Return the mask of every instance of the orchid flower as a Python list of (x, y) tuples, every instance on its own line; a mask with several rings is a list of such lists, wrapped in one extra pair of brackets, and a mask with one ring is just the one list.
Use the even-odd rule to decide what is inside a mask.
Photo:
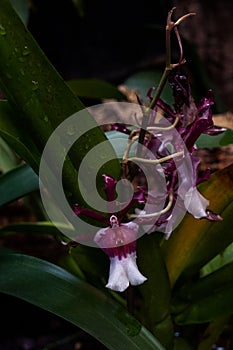
[[(148, 192), (143, 211), (138, 209), (135, 214), (129, 216), (138, 219), (138, 223), (143, 225), (148, 232), (159, 231), (164, 232), (168, 239), (180, 217), (186, 211), (198, 219), (204, 218), (213, 221), (217, 221), (222, 219), (220, 215), (214, 213), (208, 209), (209, 202), (198, 190), (196, 186), (203, 181), (208, 180), (210, 173), (208, 168), (201, 178), (198, 174), (198, 165), (200, 161), (195, 154), (196, 149), (195, 142), (202, 133), (206, 133), (210, 135), (215, 135), (224, 131), (225, 129), (214, 126), (212, 118), (212, 113), (211, 108), (214, 103), (213, 91), (209, 91), (207, 95), (196, 105), (191, 93), (191, 89), (187, 78), (181, 71), (181, 67), (179, 66), (171, 72), (169, 78), (169, 84), (173, 91), (174, 100), (174, 104), (173, 108), (166, 104), (160, 97), (151, 114), (147, 128), (148, 132), (148, 137), (143, 140), (144, 145), (150, 151), (140, 160), (147, 164), (155, 178), (158, 178), (158, 172), (154, 164), (161, 163), (167, 186), (167, 193), (161, 197), (157, 185), (157, 190)], [(171, 125), (167, 127), (163, 127), (153, 124), (158, 107), (163, 110), (164, 116)], [(138, 162), (140, 158), (127, 158), (132, 142), (139, 139), (140, 128), (134, 132), (134, 136), (129, 137), (129, 145), (125, 157), (124, 162), (137, 160)], [(191, 161), (191, 169), (187, 169), (186, 173), (179, 174), (179, 165), (180, 168), (187, 153)], [(117, 125), (112, 126), (113, 129), (130, 135), (130, 131), (126, 125)], [(168, 145), (172, 145), (176, 153), (170, 154), (168, 150)], [(148, 91), (148, 98), (152, 101), (152, 95), (153, 88)], [(164, 203), (164, 210), (161, 212), (158, 201)], [(154, 222), (153, 214), (159, 218)], [(155, 161), (151, 160), (151, 154), (154, 155)], [(173, 158), (180, 156), (175, 163)], [(178, 132), (181, 137), (176, 137)], [(153, 225), (149, 224), (153, 221)]]
[[(76, 215), (83, 215), (99, 221), (104, 224), (108, 224), (109, 226), (98, 230), (93, 239), (96, 244), (109, 256), (110, 261), (109, 278), (106, 287), (115, 291), (122, 292), (126, 290), (130, 284), (135, 286), (143, 283), (148, 279), (140, 273), (136, 261), (136, 246), (137, 234), (139, 229), (139, 225), (132, 221), (124, 223), (121, 223), (127, 212), (135, 203), (139, 203), (144, 200), (142, 192), (136, 192), (129, 204), (125, 206), (123, 210), (119, 214), (119, 220), (116, 215), (111, 215), (109, 219), (101, 214), (90, 209), (80, 207), (79, 205), (75, 205), (73, 209)], [(105, 184), (105, 191), (108, 203), (114, 204), (115, 189), (117, 182), (114, 178), (105, 174), (103, 176)], [(72, 242), (70, 246), (74, 246)]]
[(98, 245), (110, 258), (110, 266), (109, 279), (106, 287), (116, 291), (121, 292), (128, 288), (129, 284), (134, 285), (139, 285), (146, 281), (147, 278), (142, 275), (138, 269), (136, 262), (136, 244), (137, 234), (139, 226), (135, 223), (131, 222), (120, 224), (116, 216), (112, 215), (110, 218), (110, 227), (101, 229), (95, 234), (94, 240)]

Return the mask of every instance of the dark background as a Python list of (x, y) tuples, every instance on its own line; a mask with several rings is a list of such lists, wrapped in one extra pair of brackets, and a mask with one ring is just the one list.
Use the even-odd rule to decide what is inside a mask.
[[(64, 79), (87, 78), (97, 78), (104, 79), (115, 84), (122, 84), (127, 77), (138, 71), (165, 67), (165, 28), (167, 13), (175, 4), (177, 8), (174, 14), (175, 19), (188, 12), (195, 11), (197, 15), (184, 23), (180, 28), (185, 42), (185, 55), (192, 78), (201, 93), (207, 90), (206, 76), (212, 88), (216, 88), (222, 99), (225, 110), (233, 110), (233, 36), (231, 26), (233, 11), (233, 2), (229, 0), (213, 1), (208, 0), (150, 1), (135, 1), (129, 0), (109, 1), (83, 0), (83, 15), (78, 11), (71, 0), (31, 0), (28, 27), (31, 32), (45, 53)], [(66, 350), (104, 349), (98, 342), (76, 328), (59, 318), (18, 299), (1, 294), (1, 316), (2, 320), (0, 350), (39, 350), (44, 349), (46, 345), (65, 338), (79, 332), (75, 338), (63, 344), (58, 345), (53, 349)], [(232, 349), (232, 339), (227, 332), (226, 340), (221, 338), (220, 342), (227, 349)], [(176, 57), (176, 45), (173, 52)], [(42, 248), (47, 242), (41, 242)], [(38, 257), (45, 258), (39, 252)]]
[[(188, 12), (196, 12), (196, 16), (184, 22), (180, 27), (181, 35), (186, 39), (189, 46), (184, 48), (188, 67), (191, 72), (196, 83), (203, 92), (209, 87), (218, 90), (223, 102), (225, 110), (233, 110), (233, 101), (232, 97), (233, 85), (233, 32), (231, 28), (231, 23), (233, 15), (233, 2), (229, 0), (214, 1), (208, 0), (203, 1), (197, 0), (158, 1), (153, 0), (137, 1), (128, 0), (110, 1), (82, 0), (82, 14), (77, 10), (72, 0), (31, 0), (28, 27), (50, 60), (65, 79), (94, 77), (103, 79), (116, 84), (120, 84), (130, 75), (140, 70), (151, 69), (164, 66), (165, 42), (165, 29), (167, 13), (172, 7), (177, 6), (173, 18), (176, 19)], [(176, 53), (176, 45), (174, 44), (172, 52)]]

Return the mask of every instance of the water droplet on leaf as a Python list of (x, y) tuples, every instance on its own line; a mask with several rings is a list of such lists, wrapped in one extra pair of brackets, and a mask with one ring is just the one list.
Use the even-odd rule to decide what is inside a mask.
[(32, 81), (33, 87), (32, 88), (34, 91), (38, 89), (39, 87), (39, 83), (36, 81)]
[(25, 56), (29, 55), (30, 53), (30, 51), (27, 46), (25, 46), (22, 52), (22, 55)]

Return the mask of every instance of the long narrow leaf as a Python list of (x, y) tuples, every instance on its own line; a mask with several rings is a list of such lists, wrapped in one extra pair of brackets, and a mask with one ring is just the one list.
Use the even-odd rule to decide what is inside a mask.
[[(51, 64), (36, 42), (13, 9), (8, 0), (1, 0), (0, 22), (1, 26), (0, 45), (0, 84), (9, 102), (18, 112), (15, 116), (13, 123), (20, 123), (27, 126), (26, 130), (28, 137), (33, 139), (39, 151), (42, 152), (47, 141), (56, 127), (60, 125), (67, 118), (84, 108), (82, 102), (75, 96), (55, 69)], [(76, 170), (83, 158), (93, 146), (107, 140), (104, 134), (94, 121), (92, 117), (89, 113), (85, 112), (85, 116), (78, 122), (93, 126), (85, 139), (75, 143), (65, 161), (63, 169), (64, 175), (64, 187), (67, 193), (71, 193), (74, 201), (81, 198), (77, 186), (77, 174)], [(103, 171), (117, 177), (119, 173), (119, 165), (110, 143), (105, 145), (105, 152), (101, 155), (104, 166)], [(93, 164), (90, 162), (86, 162), (87, 170), (93, 172)], [(109, 158), (115, 160), (115, 162), (108, 162)], [(53, 157), (56, 159), (56, 146)]]
[(38, 190), (39, 186), (39, 178), (31, 168), (27, 164), (23, 164), (9, 171), (0, 177), (0, 206), (4, 205), (10, 202), (20, 198), (36, 190)]
[[(177, 298), (177, 303), (174, 303), (174, 310), (177, 314), (175, 318), (177, 323), (184, 324), (209, 322), (214, 320), (221, 316), (230, 315), (233, 311), (233, 300), (232, 296), (233, 292), (233, 263), (230, 263), (218, 270), (196, 282), (185, 285), (183, 287), (179, 292)], [(183, 309), (180, 313), (179, 308)]]
[(0, 255), (0, 291), (20, 298), (49, 311), (61, 317), (83, 329), (102, 342), (108, 349), (115, 350), (123, 349), (132, 350), (165, 350), (154, 337), (119, 305), (103, 293), (57, 266), (39, 259), (15, 253), (4, 253)]

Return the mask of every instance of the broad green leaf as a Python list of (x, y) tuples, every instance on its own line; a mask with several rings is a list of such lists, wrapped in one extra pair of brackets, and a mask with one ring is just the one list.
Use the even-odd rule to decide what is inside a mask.
[(32, 257), (16, 253), (2, 253), (0, 256), (0, 291), (20, 298), (51, 312), (61, 317), (83, 329), (104, 344), (108, 349), (113, 350), (125, 349), (130, 350), (139, 350), (143, 349), (152, 350), (164, 350), (157, 340), (135, 319), (126, 312), (125, 309), (105, 294), (61, 268), (48, 262)]
[[(0, 48), (0, 84), (11, 106), (18, 112), (11, 121), (15, 125), (20, 123), (27, 126), (25, 131), (35, 144), (39, 152), (42, 153), (46, 143), (55, 128), (59, 125), (67, 118), (84, 108), (82, 102), (74, 95), (49, 61), (27, 29), (25, 27), (11, 6), (8, 0), (1, 0), (0, 24), (1, 22)], [(97, 125), (86, 135), (85, 140), (81, 139), (74, 144), (65, 160), (63, 169), (64, 177), (64, 188), (66, 192), (71, 194), (75, 202), (80, 201), (80, 194), (77, 185), (77, 169), (83, 158), (93, 147), (106, 139), (104, 134), (94, 121), (91, 115), (86, 110), (85, 115), (85, 121), (86, 125)], [(119, 165), (114, 152), (109, 142), (105, 147), (105, 152), (102, 156), (103, 165), (103, 171), (113, 176), (118, 177), (119, 173)], [(93, 166), (91, 161), (86, 164), (88, 171), (92, 172)], [(53, 156), (56, 160), (56, 148)], [(108, 162), (109, 157), (114, 161)], [(106, 164), (103, 162), (106, 158)], [(79, 123), (83, 123), (83, 119)]]
[(70, 80), (66, 82), (67, 84), (75, 94), (76, 96), (81, 97), (93, 99), (107, 99), (126, 100), (126, 96), (124, 95), (119, 91), (117, 87), (110, 83), (99, 79), (94, 79), (90, 78), (88, 79), (84, 79)]
[[(161, 71), (142, 71), (136, 73), (129, 77), (124, 81), (124, 85), (125, 85), (130, 88), (135, 90), (143, 100), (147, 100), (147, 94), (150, 88), (154, 87), (155, 88), (157, 87), (160, 81), (162, 75)], [(169, 86), (170, 85), (166, 84), (161, 95), (161, 97), (166, 103), (171, 104), (173, 103), (172, 91)]]
[[(70, 253), (71, 256), (74, 260), (85, 276), (87, 280), (97, 287), (102, 289), (107, 283), (108, 274), (109, 268), (109, 260), (106, 254), (101, 250), (96, 248), (84, 246), (85, 245), (80, 245), (75, 248), (71, 248)], [(95, 263), (98, 261), (98, 264)]]
[(173, 310), (175, 314), (175, 319), (177, 323), (182, 324), (203, 323), (215, 320), (216, 318), (233, 313), (233, 263), (229, 263), (220, 269), (197, 281), (186, 284), (179, 290), (175, 300)]
[(230, 130), (228, 129), (221, 134), (213, 136), (205, 134), (202, 134), (198, 139), (196, 142), (197, 147), (200, 148), (215, 148), (228, 145), (233, 143), (233, 130)]
[(227, 129), (229, 130), (227, 130), (223, 133), (222, 138), (220, 141), (220, 146), (223, 146), (228, 145), (233, 143), (233, 130)]
[(210, 202), (209, 208), (223, 217), (223, 221), (213, 222), (203, 219), (201, 220), (195, 219), (189, 214), (187, 214), (180, 225), (172, 234), (168, 241), (164, 242), (162, 249), (166, 263), (172, 287), (181, 275), (189, 275), (196, 272), (215, 256), (225, 249), (233, 240), (232, 214), (233, 206), (233, 165), (228, 167), (213, 174), (209, 180), (201, 184), (200, 191)]
[(38, 190), (39, 186), (39, 178), (31, 168), (28, 165), (24, 164), (20, 165), (4, 174), (0, 176), (0, 194), (1, 192), (0, 201), (0, 207), (10, 202), (20, 198), (36, 190)]

